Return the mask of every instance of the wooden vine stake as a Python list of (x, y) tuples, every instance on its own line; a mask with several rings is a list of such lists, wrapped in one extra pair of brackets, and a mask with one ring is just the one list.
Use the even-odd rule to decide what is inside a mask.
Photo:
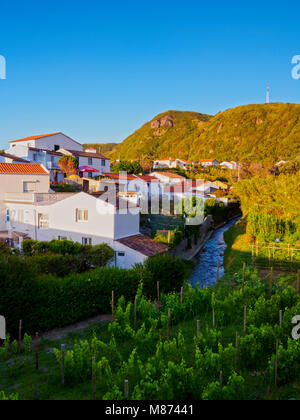
[(172, 310), (168, 309), (168, 329), (167, 338), (169, 342), (170, 340), (170, 325), (171, 315), (171, 311)]
[(247, 333), (247, 306), (245, 306), (244, 309), (244, 319), (243, 332), (245, 336)]
[(298, 270), (297, 283), (297, 291), (300, 296), (300, 269)]
[(115, 320), (115, 316), (114, 303), (114, 291), (112, 291), (112, 322), (113, 324)]
[(236, 333), (236, 338), (235, 355), (235, 371), (236, 373), (238, 369), (238, 365), (239, 351), (239, 335), (237, 331)]
[(219, 278), (220, 264), (218, 260), (217, 264), (217, 268), (216, 281), (216, 290), (218, 290), (219, 284)]
[(61, 346), (62, 361), (61, 366), (61, 377), (62, 385), (66, 384), (65, 383), (65, 346), (63, 343)]
[(197, 320), (197, 338), (201, 337), (200, 336), (200, 320)]
[(275, 367), (275, 389), (277, 389), (278, 383), (278, 361), (279, 345), (279, 341), (277, 338), (276, 343), (276, 350)]
[(38, 372), (39, 368), (39, 335), (37, 332), (35, 335), (35, 351), (36, 365), (36, 369)]
[(129, 398), (129, 382), (130, 381), (126, 380), (124, 382), (124, 396), (125, 400), (128, 400)]
[(96, 357), (92, 357), (92, 400), (95, 401), (96, 399), (96, 371), (95, 373), (96, 367)]
[(157, 303), (159, 307), (160, 305), (160, 283), (161, 282), (157, 281)]
[(137, 297), (135, 297), (134, 310), (134, 329), (136, 335), (137, 329)]
[(281, 309), (279, 312), (279, 324), (281, 328), (283, 324), (283, 312)]
[(213, 322), (213, 328), (215, 328), (216, 324), (215, 310), (213, 309), (212, 317), (213, 321), (212, 324)]
[(222, 390), (223, 386), (223, 372), (221, 369), (220, 374), (220, 387)]
[(180, 301), (181, 307), (183, 303), (183, 287), (181, 287)]
[(20, 356), (21, 352), (22, 336), (22, 320), (20, 320), (19, 323), (19, 329), (18, 344), (18, 353)]
[(246, 267), (246, 263), (244, 263), (243, 266), (243, 271), (242, 286), (242, 293), (244, 296), (245, 286), (245, 275)]
[(270, 278), (270, 288), (269, 286), (270, 292), (270, 296), (272, 296), (273, 290), (273, 281), (274, 273), (274, 269), (275, 268), (271, 267)]

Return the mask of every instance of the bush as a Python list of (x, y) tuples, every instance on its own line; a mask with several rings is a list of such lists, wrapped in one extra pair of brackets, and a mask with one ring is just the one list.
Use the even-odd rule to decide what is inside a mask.
[(7, 255), (7, 256), (12, 254), (12, 251), (10, 247), (5, 243), (0, 241), (0, 255)]
[(98, 266), (103, 266), (107, 264), (114, 256), (114, 252), (112, 248), (111, 248), (106, 244), (100, 244), (102, 245), (98, 245), (91, 247), (87, 248), (85, 253), (88, 261), (91, 265)]
[(142, 268), (142, 276), (144, 288), (144, 293), (148, 296), (155, 297), (157, 294), (157, 281), (160, 281), (160, 291), (163, 293), (174, 291), (178, 291), (183, 284), (185, 279), (187, 267), (182, 259), (172, 257), (171, 255), (158, 255), (147, 260)]
[(53, 240), (50, 242), (42, 242), (30, 240), (25, 240), (23, 243), (23, 252), (26, 257), (31, 257), (30, 262), (36, 268), (37, 272), (41, 274), (48, 273), (56, 276), (63, 277), (73, 272), (80, 273), (91, 269), (92, 268), (104, 266), (114, 257), (114, 251), (106, 244), (102, 244), (94, 246), (84, 245), (74, 242), (65, 240), (63, 241)]

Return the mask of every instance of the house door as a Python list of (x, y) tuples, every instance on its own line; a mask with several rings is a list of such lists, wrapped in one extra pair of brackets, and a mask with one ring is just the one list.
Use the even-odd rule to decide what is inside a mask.
[(116, 252), (116, 266), (119, 268), (125, 268), (125, 252)]
[(89, 181), (85, 180), (83, 180), (83, 191), (87, 193), (89, 192)]

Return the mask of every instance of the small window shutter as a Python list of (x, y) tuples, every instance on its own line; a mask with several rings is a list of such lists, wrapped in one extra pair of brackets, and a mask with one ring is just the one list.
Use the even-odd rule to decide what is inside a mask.
[(88, 210), (84, 210), (84, 220), (87, 221), (88, 221)]
[(78, 209), (76, 209), (76, 222), (78, 222)]

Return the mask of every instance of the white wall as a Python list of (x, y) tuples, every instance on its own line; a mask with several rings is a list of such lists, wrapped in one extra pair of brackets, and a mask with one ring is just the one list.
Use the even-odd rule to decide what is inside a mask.
[(0, 230), (7, 230), (6, 221), (6, 205), (3, 201), (6, 193), (23, 193), (23, 182), (28, 181), (35, 182), (36, 188), (36, 192), (43, 193), (48, 193), (50, 188), (49, 175), (45, 175), (13, 174), (0, 174)]
[[(89, 158), (87, 157), (83, 157), (79, 156), (79, 167), (84, 166), (90, 166), (95, 169), (96, 169), (100, 172), (96, 173), (92, 173), (92, 177), (96, 177), (103, 173), (110, 173), (110, 160), (106, 159), (101, 159), (94, 157), (92, 157), (92, 163), (89, 163)], [(105, 162), (105, 165), (101, 164)]]
[(58, 134), (52, 136), (43, 138), (36, 140), (35, 141), (35, 146), (32, 147), (34, 147), (49, 150), (54, 150), (55, 145), (59, 146), (59, 148), (61, 148), (79, 151), (83, 151), (83, 149), (82, 145), (78, 143), (64, 134)]

